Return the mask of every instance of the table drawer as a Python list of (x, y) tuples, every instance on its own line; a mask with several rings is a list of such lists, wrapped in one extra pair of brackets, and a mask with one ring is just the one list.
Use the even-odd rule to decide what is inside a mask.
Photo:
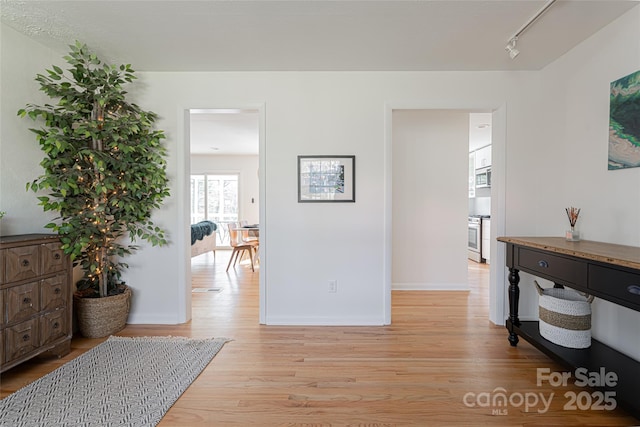
[(569, 283), (582, 286), (586, 286), (587, 282), (587, 264), (563, 257), (526, 248), (518, 248), (518, 267), (523, 270), (530, 272), (558, 283)]
[(588, 287), (594, 290), (617, 298), (629, 304), (636, 306), (636, 309), (640, 308), (640, 274), (620, 270), (596, 265), (589, 265), (589, 276)]

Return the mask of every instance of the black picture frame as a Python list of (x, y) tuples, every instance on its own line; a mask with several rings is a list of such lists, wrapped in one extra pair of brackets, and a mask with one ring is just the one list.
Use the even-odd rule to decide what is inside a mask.
[(298, 155), (298, 203), (344, 203), (355, 202), (355, 155)]

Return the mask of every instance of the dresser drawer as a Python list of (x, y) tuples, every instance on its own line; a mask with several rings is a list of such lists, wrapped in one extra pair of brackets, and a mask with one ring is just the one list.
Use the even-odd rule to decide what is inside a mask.
[(4, 307), (7, 317), (7, 324), (18, 322), (31, 317), (40, 311), (40, 291), (39, 282), (33, 282), (22, 285), (10, 287), (3, 290), (4, 296)]
[(22, 247), (17, 247), (4, 250), (4, 278), (3, 283), (7, 283), (37, 277), (39, 274), (39, 251), (37, 246), (26, 246)]
[(7, 363), (16, 359), (37, 349), (40, 344), (40, 337), (38, 333), (38, 320), (40, 319), (35, 318), (5, 329), (5, 358), (4, 362)]
[(68, 259), (60, 248), (61, 244), (57, 242), (55, 243), (50, 243), (41, 245), (40, 250), (40, 272), (43, 276), (47, 274), (65, 270), (67, 267)]
[(39, 327), (40, 337), (40, 344), (43, 345), (53, 342), (61, 338), (68, 336), (70, 331), (68, 323), (68, 313), (64, 310), (56, 310), (40, 317), (40, 323)]
[(623, 301), (625, 306), (635, 306), (636, 310), (640, 308), (640, 274), (620, 270), (596, 265), (589, 265), (589, 275), (588, 288), (616, 298)]
[(561, 284), (565, 283), (574, 284), (585, 287), (587, 284), (587, 264), (563, 257), (526, 248), (518, 248), (518, 266), (522, 269)]
[(65, 307), (69, 298), (69, 286), (66, 274), (58, 274), (56, 276), (42, 280), (40, 284), (40, 294), (41, 310), (46, 311), (53, 310), (53, 309)]

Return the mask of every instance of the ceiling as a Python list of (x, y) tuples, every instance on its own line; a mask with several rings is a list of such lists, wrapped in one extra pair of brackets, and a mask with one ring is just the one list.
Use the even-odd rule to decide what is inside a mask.
[(488, 145), (492, 143), (492, 113), (469, 113), (469, 151), (471, 152)]
[(103, 58), (113, 62), (130, 63), (139, 71), (374, 70), (446, 70), (539, 70), (636, 5), (638, 1), (590, 0), (558, 1), (517, 41), (521, 54), (512, 61), (503, 49), (511, 36), (546, 4), (547, 0), (444, 0), (355, 0), (351, 1), (319, 0), (252, 1), (238, 0), (44, 0), (1, 0), (0, 13), (4, 22), (44, 44), (62, 52), (77, 39), (88, 44)]
[(257, 155), (259, 148), (259, 110), (245, 110), (217, 109), (213, 110), (204, 109), (202, 110), (191, 110), (190, 119), (190, 145), (192, 154), (221, 155)]
[[(87, 44), (105, 61), (115, 63), (131, 63), (136, 71), (447, 71), (538, 70), (549, 64), (639, 3), (635, 0), (557, 0), (518, 40), (519, 56), (512, 60), (504, 49), (509, 39), (546, 4), (547, 0), (353, 0), (349, 1), (329, 0), (137, 0), (0, 0), (0, 15), (4, 23), (62, 54), (67, 53), (67, 46), (77, 40)], [(210, 118), (220, 118), (220, 113)]]

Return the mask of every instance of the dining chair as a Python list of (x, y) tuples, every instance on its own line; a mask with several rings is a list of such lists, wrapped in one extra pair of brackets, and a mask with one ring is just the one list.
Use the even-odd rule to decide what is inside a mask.
[[(242, 240), (246, 242), (253, 241), (259, 241), (259, 236), (255, 230), (249, 229), (251, 230), (242, 230)], [(240, 228), (246, 227), (249, 225), (247, 220), (241, 220), (240, 223)]]
[(254, 266), (254, 253), (257, 249), (257, 242), (247, 242), (243, 241), (238, 230), (240, 224), (236, 223), (228, 223), (227, 225), (229, 236), (230, 245), (232, 248), (232, 252), (226, 271), (230, 268), (232, 261), (234, 268), (239, 259), (241, 260), (243, 255), (248, 251), (252, 271), (255, 271)]

